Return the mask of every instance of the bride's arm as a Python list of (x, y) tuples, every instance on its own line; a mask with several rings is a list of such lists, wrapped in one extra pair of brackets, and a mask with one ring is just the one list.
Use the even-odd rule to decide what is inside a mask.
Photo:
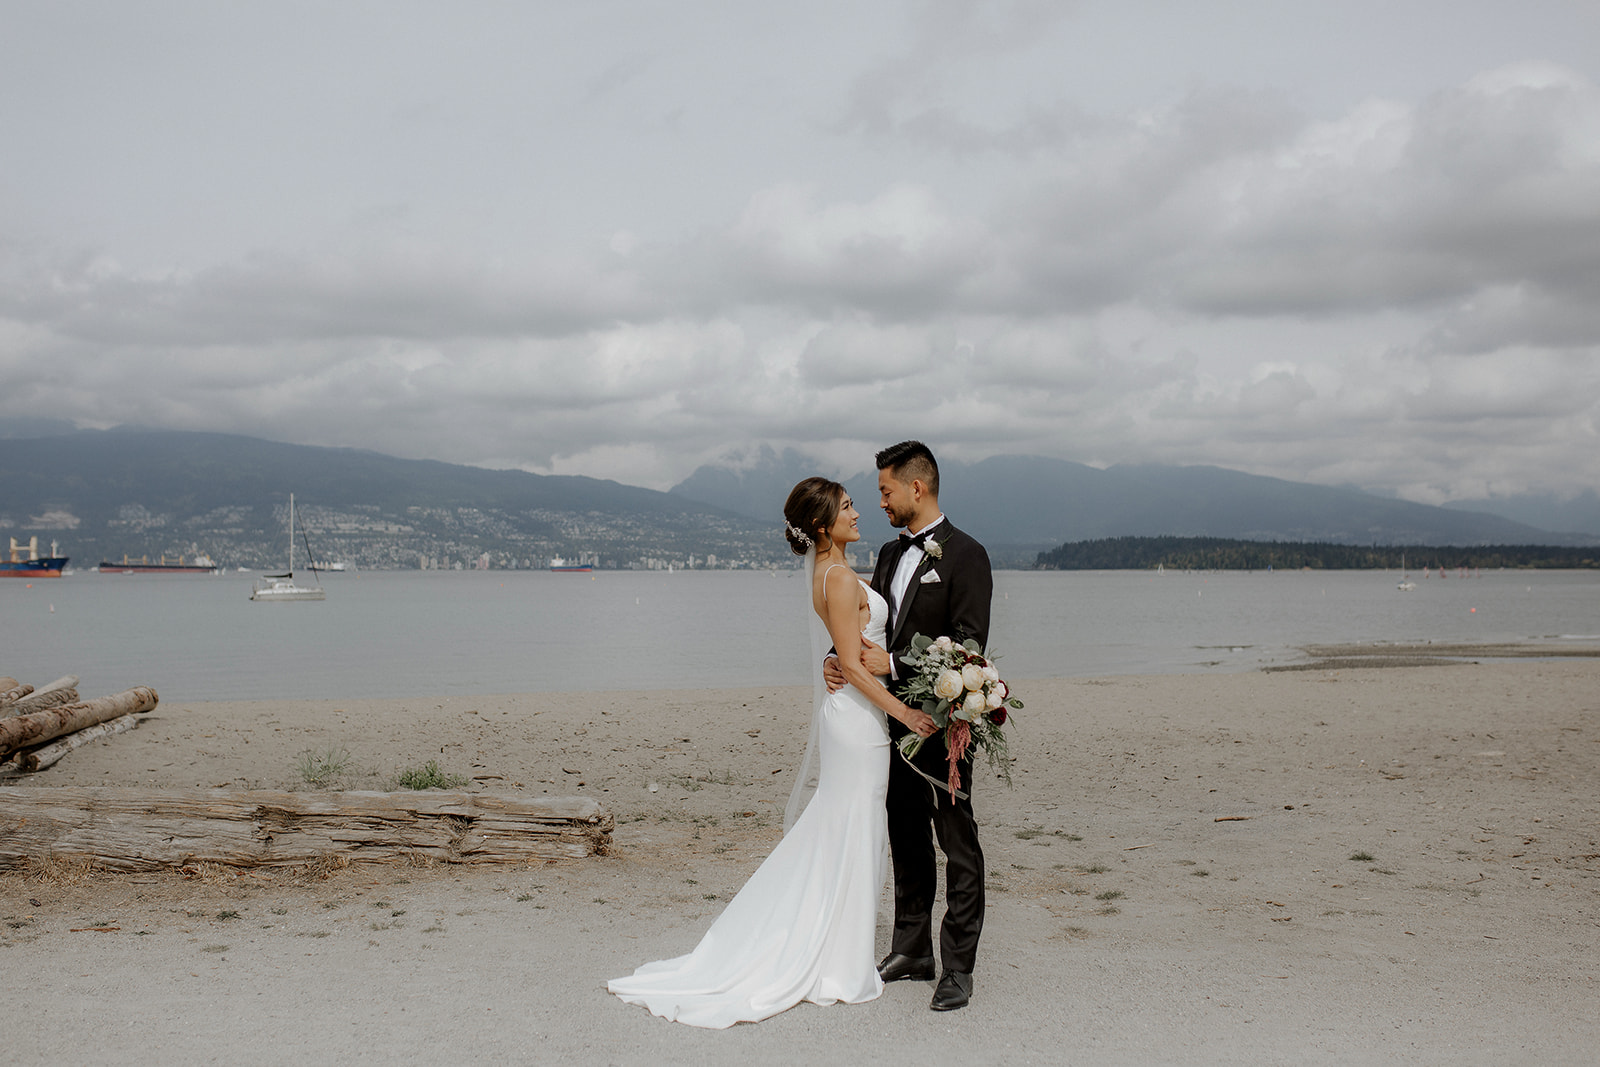
[(831, 570), (824, 577), (824, 620), (837, 653), (839, 665), (847, 681), (879, 708), (924, 738), (935, 732), (934, 720), (919, 708), (912, 708), (894, 697), (863, 664), (860, 629), (860, 584), (853, 574), (841, 567), (838, 579)]

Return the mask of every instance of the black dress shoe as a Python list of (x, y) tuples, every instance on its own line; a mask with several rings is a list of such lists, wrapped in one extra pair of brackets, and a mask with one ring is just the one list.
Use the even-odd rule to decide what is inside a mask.
[(965, 1007), (969, 1002), (973, 984), (972, 974), (946, 970), (940, 979), (930, 1003), (930, 1008), (935, 1011), (948, 1011)]
[(886, 983), (901, 980), (931, 981), (935, 978), (934, 960), (933, 956), (921, 957), (912, 957), (897, 953), (891, 953), (879, 964), (877, 970), (882, 981)]

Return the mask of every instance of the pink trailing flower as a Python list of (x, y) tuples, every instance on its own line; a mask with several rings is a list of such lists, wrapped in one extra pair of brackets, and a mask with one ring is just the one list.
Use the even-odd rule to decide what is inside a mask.
[(963, 720), (954, 720), (948, 729), (947, 742), (949, 759), (948, 785), (953, 798), (960, 787), (960, 778), (959, 761), (964, 757), (971, 742), (971, 731), (970, 724)]

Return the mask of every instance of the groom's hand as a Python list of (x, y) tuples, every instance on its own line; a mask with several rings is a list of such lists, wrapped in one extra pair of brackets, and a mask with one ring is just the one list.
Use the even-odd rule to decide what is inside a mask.
[(863, 636), (862, 641), (863, 648), (861, 658), (863, 666), (873, 675), (883, 677), (891, 674), (891, 661), (889, 653)]
[(824, 679), (827, 690), (831, 693), (836, 692), (843, 688), (847, 683), (837, 656), (831, 655), (824, 659)]

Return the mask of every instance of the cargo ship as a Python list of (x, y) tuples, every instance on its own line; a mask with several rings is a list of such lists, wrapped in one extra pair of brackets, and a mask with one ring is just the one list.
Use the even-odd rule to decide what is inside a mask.
[(135, 562), (125, 555), (121, 563), (102, 560), (97, 568), (101, 574), (119, 573), (124, 574), (209, 574), (218, 573), (219, 569), (209, 556), (203, 554), (193, 558), (192, 562), (186, 563), (181, 555), (175, 562), (168, 562), (163, 554), (158, 562), (150, 562), (146, 556)]
[(558, 557), (551, 560), (549, 567), (550, 572), (571, 572), (586, 573), (592, 571), (592, 563), (569, 562), (562, 558)]
[[(60, 577), (69, 557), (59, 556), (57, 544), (52, 542), (50, 556), (39, 557), (37, 537), (32, 537), (26, 547), (19, 545), (15, 538), (10, 538), (10, 552), (8, 560), (0, 560), (0, 577), (16, 577), (29, 578)], [(24, 551), (28, 554), (26, 559), (21, 557)]]

